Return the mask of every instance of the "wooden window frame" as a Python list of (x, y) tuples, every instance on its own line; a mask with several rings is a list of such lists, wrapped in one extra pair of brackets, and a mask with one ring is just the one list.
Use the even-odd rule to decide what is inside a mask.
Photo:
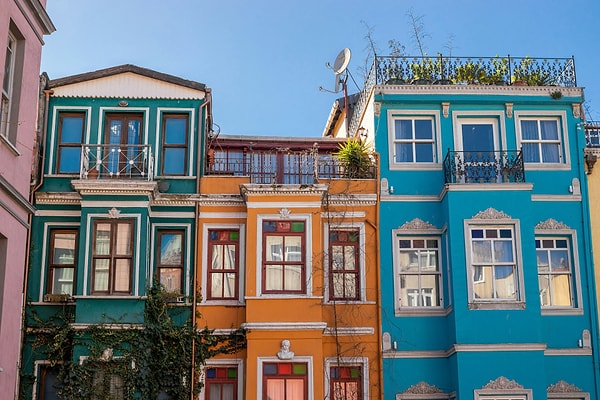
[[(307, 224), (305, 220), (264, 220), (262, 223), (262, 249), (263, 253), (262, 262), (262, 293), (267, 294), (298, 294), (302, 295), (306, 294), (307, 287), (306, 282), (306, 230)], [(267, 261), (267, 238), (271, 236), (283, 236), (284, 240), (283, 253), (283, 259), (275, 261)], [(285, 237), (301, 237), (301, 244), (300, 261), (285, 261)], [(301, 273), (300, 280), (301, 287), (297, 290), (285, 290), (285, 274), (286, 266), (300, 266)], [(282, 265), (282, 290), (267, 288), (267, 265)], [(265, 231), (265, 225), (268, 223), (275, 223), (276, 225), (284, 223), (289, 223), (290, 227), (295, 223), (301, 223), (304, 227), (302, 232), (292, 232), (291, 227), (289, 231)]]
[[(93, 221), (92, 259), (92, 281), (91, 290), (92, 294), (121, 295), (131, 295), (134, 254), (134, 247), (133, 247), (135, 232), (134, 233), (135, 224), (134, 220), (110, 220), (101, 219)], [(123, 291), (117, 291), (114, 289), (115, 279), (114, 279), (116, 264), (116, 260), (126, 259), (129, 260), (129, 276), (128, 285), (129, 289), (127, 292)], [(94, 286), (96, 271), (96, 260), (109, 259), (108, 291), (100, 291), (94, 290)], [(131, 237), (129, 243), (130, 254), (114, 254), (116, 244), (117, 226), (120, 224), (126, 224), (130, 226)], [(97, 230), (98, 224), (107, 224), (111, 225), (111, 231), (108, 255), (96, 255)]]
[[(282, 379), (286, 381), (289, 379), (302, 379), (304, 387), (304, 400), (307, 400), (309, 397), (308, 388), (309, 367), (308, 363), (304, 362), (291, 362), (287, 363), (275, 362), (266, 362), (262, 364), (262, 384), (263, 398), (267, 398), (268, 382), (269, 379)], [(276, 368), (284, 364), (290, 365), (291, 373), (289, 374), (267, 374), (265, 369), (270, 366), (276, 366)], [(305, 368), (305, 374), (293, 374), (294, 366), (303, 365)]]
[[(161, 153), (162, 158), (161, 169), (161, 174), (165, 176), (183, 176), (187, 175), (189, 167), (187, 162), (189, 153), (189, 114), (167, 113), (162, 114)], [(185, 144), (170, 144), (166, 143), (166, 134), (167, 120), (169, 119), (185, 119), (186, 124), (185, 131)], [(180, 173), (165, 173), (166, 159), (166, 153), (168, 149), (184, 149), (184, 170)]]
[[(185, 271), (185, 243), (186, 233), (184, 229), (157, 229), (158, 244), (157, 249), (156, 276), (157, 280), (162, 284), (161, 277), (161, 269), (179, 269), (181, 278), (179, 284), (180, 290), (177, 292), (181, 294), (185, 291), (184, 283)], [(162, 252), (162, 244), (163, 236), (168, 234), (181, 235), (181, 247), (180, 264), (162, 264), (161, 260)]]
[[(211, 390), (213, 385), (218, 385), (229, 384), (233, 385), (233, 398), (230, 400), (238, 400), (238, 387), (239, 373), (237, 365), (208, 365), (206, 366), (204, 383), (205, 387), (204, 392), (205, 393), (204, 398), (209, 400), (211, 397)], [(234, 370), (236, 376), (235, 378), (225, 377), (209, 377), (209, 369), (220, 370), (225, 370), (225, 374), (228, 375), (230, 370)], [(229, 400), (231, 399), (224, 399), (221, 392), (221, 400)]]
[[(208, 229), (208, 236), (207, 267), (207, 300), (237, 300), (239, 296), (240, 276), (240, 233), (239, 229)], [(227, 270), (223, 269), (213, 269), (212, 258), (213, 260), (213, 245), (235, 245), (235, 253), (234, 269)], [(219, 274), (224, 275), (226, 272), (235, 274), (235, 283), (234, 294), (230, 297), (225, 297), (224, 294), (223, 286), (222, 286), (221, 295), (215, 295), (212, 291), (212, 282), (213, 274)], [(211, 240), (211, 233), (216, 233), (218, 237), (220, 233), (229, 233), (228, 239), (221, 239)], [(230, 239), (231, 233), (237, 233), (238, 237), (237, 241)], [(222, 278), (222, 284), (226, 281)]]
[[(55, 268), (72, 268), (73, 272), (72, 291), (71, 295), (75, 293), (76, 274), (77, 267), (78, 243), (79, 233), (78, 229), (55, 228), (50, 230), (49, 257), (47, 288), (47, 293), (52, 294), (63, 294), (61, 293), (55, 293), (53, 284)], [(75, 235), (74, 259), (72, 264), (54, 264), (54, 257), (56, 234), (67, 233)]]
[[(335, 366), (331, 366), (329, 370), (329, 394), (330, 394), (329, 398), (332, 400), (344, 400), (348, 399), (357, 400), (363, 400), (363, 365), (337, 365)], [(344, 396), (342, 397), (336, 394), (335, 388), (336, 384), (345, 384), (348, 383), (357, 383), (357, 392), (356, 390), (357, 397), (350, 397)], [(359, 372), (359, 377), (341, 377), (339, 372), (343, 369), (352, 369), (357, 368)], [(336, 369), (339, 373), (334, 373)]]
[[(360, 231), (357, 229), (331, 229), (329, 232), (330, 241), (329, 242), (329, 298), (331, 301), (340, 300), (345, 301), (349, 300), (354, 301), (360, 300), (362, 287), (361, 284), (360, 247), (361, 249), (360, 236)], [(350, 270), (345, 268), (345, 263), (339, 268), (334, 268), (335, 259), (333, 250), (334, 246), (341, 246), (344, 248), (350, 246), (354, 247), (354, 269)], [(354, 296), (346, 296), (345, 283), (345, 275), (353, 275), (355, 278)], [(336, 297), (335, 292), (334, 279), (336, 275), (341, 275), (344, 295)], [(339, 240), (341, 236), (348, 236), (355, 235), (356, 241), (344, 240)], [(337, 240), (332, 239), (337, 232)]]
[[(61, 170), (62, 148), (79, 148), (80, 150), (83, 143), (83, 137), (85, 129), (86, 116), (85, 112), (59, 112), (58, 133), (58, 142), (56, 172), (60, 174), (72, 174), (79, 173), (79, 170), (74, 172), (69, 171), (67, 172), (62, 172)], [(74, 118), (76, 117), (80, 117), (82, 121), (82, 129), (80, 137), (80, 142), (78, 143), (71, 142), (63, 143), (62, 139), (63, 135), (63, 122), (64, 118)]]

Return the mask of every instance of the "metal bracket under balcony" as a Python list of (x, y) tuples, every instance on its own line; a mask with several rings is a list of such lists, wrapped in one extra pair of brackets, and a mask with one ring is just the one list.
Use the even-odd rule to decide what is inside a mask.
[(83, 145), (82, 150), (80, 172), (80, 179), (121, 179), (142, 180), (153, 181), (153, 157), (150, 145), (120, 145), (110, 144), (108, 145)]
[(513, 183), (525, 183), (525, 176), (523, 158), (521, 150), (496, 151), (468, 151), (466, 152), (449, 150), (444, 161), (444, 169), (445, 183), (460, 184)]

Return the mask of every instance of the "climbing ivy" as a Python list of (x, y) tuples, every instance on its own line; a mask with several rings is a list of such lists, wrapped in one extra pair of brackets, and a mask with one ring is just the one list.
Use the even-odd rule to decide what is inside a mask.
[[(58, 379), (61, 383), (59, 394), (63, 400), (111, 400), (117, 392), (125, 399), (189, 399), (192, 390), (196, 394), (200, 391), (199, 374), (206, 359), (222, 354), (231, 354), (246, 348), (246, 337), (244, 329), (236, 330), (227, 335), (215, 335), (211, 329), (196, 330), (191, 317), (179, 324), (177, 320), (182, 314), (190, 309), (186, 307), (176, 307), (168, 301), (171, 296), (161, 285), (155, 282), (148, 290), (144, 313), (144, 323), (139, 325), (124, 324), (114, 321), (82, 328), (73, 325), (75, 308), (67, 305), (61, 312), (44, 319), (29, 306), (30, 320), (28, 332), (33, 335), (32, 349), (59, 369)], [(74, 359), (74, 354), (88, 354), (84, 363)], [(21, 385), (32, 385), (25, 375)], [(29, 392), (28, 388), (22, 388), (22, 393)], [(194, 377), (190, 379), (194, 364)]]

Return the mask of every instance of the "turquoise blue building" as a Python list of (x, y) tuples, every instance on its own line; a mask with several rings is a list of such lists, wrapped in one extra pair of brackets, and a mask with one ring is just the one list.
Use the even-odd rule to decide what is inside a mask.
[[(87, 329), (97, 324), (109, 325), (114, 330), (137, 328), (144, 323), (147, 289), (156, 281), (163, 285), (182, 321), (191, 317), (195, 296), (194, 264), (196, 257), (195, 223), (202, 148), (211, 117), (210, 90), (202, 84), (131, 65), (124, 65), (45, 82), (39, 116), (42, 127), (40, 169), (34, 191), (37, 211), (32, 223), (30, 262), (27, 284), (28, 316), (22, 366), (24, 393), (36, 399), (55, 399), (59, 362), (43, 358), (48, 348), (36, 346), (42, 323), (63, 318), (75, 329)], [(123, 379), (114, 373), (110, 363), (118, 362), (119, 354), (106, 347), (99, 359), (105, 362), (92, 379), (102, 385), (94, 397), (128, 398)], [(76, 365), (97, 360), (82, 344), (73, 342), (73, 349), (64, 349)]]
[(380, 249), (383, 391), (385, 399), (471, 399), (475, 400), (598, 399), (598, 328), (587, 185), (584, 166), (583, 89), (577, 85), (573, 59), (543, 59), (500, 57), (470, 59), (440, 56), (431, 58), (409, 57), (376, 57), (362, 93), (345, 101), (351, 102), (347, 122), (340, 123), (344, 114), (340, 105), (335, 105), (324, 134), (353, 137), (373, 143), (380, 160), (380, 216), (378, 222)]

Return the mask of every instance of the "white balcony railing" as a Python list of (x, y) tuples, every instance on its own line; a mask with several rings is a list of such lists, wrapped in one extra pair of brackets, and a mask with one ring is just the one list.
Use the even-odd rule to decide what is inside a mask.
[(82, 148), (80, 174), (80, 179), (123, 179), (142, 180), (153, 181), (153, 157), (150, 145), (118, 145), (110, 144), (108, 145), (83, 145)]

